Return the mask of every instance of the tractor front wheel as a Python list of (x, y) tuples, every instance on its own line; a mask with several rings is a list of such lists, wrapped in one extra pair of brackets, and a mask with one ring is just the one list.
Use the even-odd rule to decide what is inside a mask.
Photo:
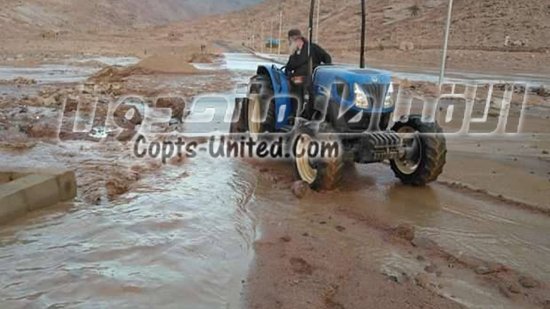
[(310, 185), (313, 190), (331, 190), (336, 188), (342, 178), (344, 168), (343, 149), (340, 143), (337, 135), (329, 124), (321, 124), (319, 130), (315, 130), (312, 125), (300, 124), (294, 131), (293, 147), (294, 161), (294, 168), (296, 176)]
[(420, 116), (410, 116), (408, 121), (396, 123), (392, 130), (398, 133), (401, 137), (406, 148), (405, 153), (401, 158), (391, 161), (391, 167), (395, 174), (404, 184), (416, 186), (423, 186), (436, 180), (443, 171), (444, 166), (446, 162), (446, 153), (447, 155), (446, 141), (441, 128), (437, 122), (431, 123), (423, 123)]

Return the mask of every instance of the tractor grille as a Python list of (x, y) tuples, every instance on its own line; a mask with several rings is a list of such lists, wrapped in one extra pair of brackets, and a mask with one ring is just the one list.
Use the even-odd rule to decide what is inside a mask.
[[(384, 100), (388, 85), (384, 84), (362, 84), (363, 89), (367, 94), (369, 98), (370, 104), (373, 108), (373, 113), (363, 113), (362, 118), (357, 122), (351, 122), (357, 114), (357, 112), (350, 110), (344, 116), (351, 130), (355, 131), (376, 130), (375, 128), (383, 130), (387, 128), (390, 120), (389, 114), (381, 114)], [(372, 122), (379, 124), (376, 127)]]
[(383, 104), (388, 87), (388, 85), (384, 84), (365, 84), (363, 86), (367, 94), (369, 95), (371, 106), (373, 106), (375, 110), (383, 108)]

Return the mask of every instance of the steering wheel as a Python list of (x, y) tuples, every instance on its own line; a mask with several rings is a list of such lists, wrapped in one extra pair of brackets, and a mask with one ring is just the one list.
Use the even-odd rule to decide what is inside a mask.
[(288, 76), (289, 75), (289, 71), (288, 73), (286, 65), (280, 68), (280, 69), (284, 74), (284, 75)]

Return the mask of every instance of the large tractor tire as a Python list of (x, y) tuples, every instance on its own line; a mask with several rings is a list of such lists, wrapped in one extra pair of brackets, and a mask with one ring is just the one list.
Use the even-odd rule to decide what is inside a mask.
[[(293, 140), (294, 170), (297, 178), (304, 181), (310, 185), (312, 189), (319, 191), (322, 190), (331, 190), (336, 188), (341, 181), (344, 170), (344, 150), (341, 145), (337, 135), (329, 124), (323, 123), (317, 131), (312, 125), (301, 124), (296, 127)], [(317, 144), (320, 155), (322, 143), (332, 145), (337, 142), (338, 155), (330, 155), (326, 152), (324, 157), (319, 155), (314, 157), (310, 156), (309, 150), (311, 149), (313, 143)]]
[(404, 140), (404, 144), (408, 148), (407, 153), (403, 158), (391, 161), (391, 167), (397, 177), (405, 184), (415, 186), (423, 186), (431, 182), (436, 181), (441, 174), (446, 163), (446, 153), (447, 155), (446, 141), (441, 128), (437, 122), (431, 123), (423, 123), (420, 116), (410, 116), (407, 122), (399, 122), (395, 124), (392, 130), (398, 133)]
[(254, 135), (265, 133), (273, 133), (276, 129), (276, 106), (273, 98), (274, 94), (270, 78), (265, 75), (257, 75), (251, 78), (248, 96), (248, 101), (246, 115), (247, 113), (247, 128), (250, 133)]

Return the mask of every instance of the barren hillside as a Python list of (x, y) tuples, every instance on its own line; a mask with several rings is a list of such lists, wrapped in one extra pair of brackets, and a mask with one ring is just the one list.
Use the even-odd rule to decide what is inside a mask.
[(244, 6), (261, 2), (261, 0), (232, 0), (220, 2), (215, 0), (122, 0), (113, 1), (109, 0), (25, 0), (3, 0), (0, 9), (0, 27), (3, 31), (0, 36), (16, 38), (25, 35), (50, 35), (72, 33), (110, 33), (122, 31), (128, 31), (150, 25), (165, 24), (211, 14), (224, 13), (244, 8)]
[[(542, 0), (526, 0), (522, 1), (506, 0), (455, 0), (453, 16), (451, 47), (463, 49), (479, 49), (536, 50), (550, 48), (550, 2)], [(397, 47), (404, 41), (410, 41), (418, 48), (428, 48), (440, 46), (441, 42), (448, 1), (444, 0), (369, 0), (368, 5), (368, 38), (370, 47)], [(224, 29), (223, 36), (245, 39), (252, 34), (259, 38), (261, 34), (262, 23), (264, 23), (265, 37), (269, 36), (272, 20), (274, 25), (273, 36), (278, 36), (279, 12), (284, 12), (284, 30), (292, 26), (306, 30), (309, 5), (309, 1), (297, 0), (270, 0), (263, 4), (251, 7), (241, 12), (228, 15), (224, 18), (208, 18), (213, 28)], [(344, 49), (356, 47), (360, 26), (360, 0), (322, 0), (320, 24), (320, 41), (325, 45)], [(507, 36), (509, 45), (505, 46)]]

